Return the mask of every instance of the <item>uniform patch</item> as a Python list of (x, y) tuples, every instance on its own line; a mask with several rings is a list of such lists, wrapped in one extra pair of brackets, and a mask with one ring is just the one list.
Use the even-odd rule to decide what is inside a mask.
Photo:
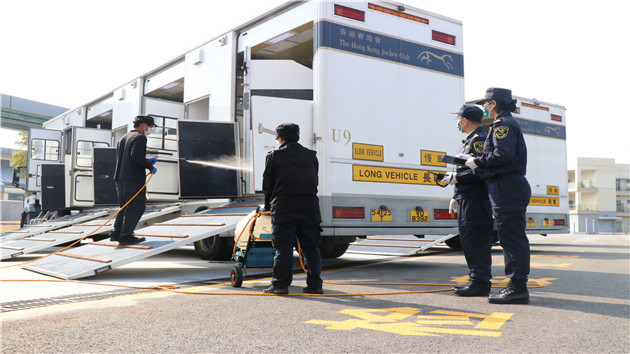
[(478, 141), (474, 143), (474, 149), (477, 153), (482, 154), (484, 150), (484, 141)]
[(505, 126), (500, 126), (502, 127), (496, 127), (494, 132), (494, 136), (498, 139), (500, 140), (503, 139), (508, 136), (509, 131), (509, 127)]

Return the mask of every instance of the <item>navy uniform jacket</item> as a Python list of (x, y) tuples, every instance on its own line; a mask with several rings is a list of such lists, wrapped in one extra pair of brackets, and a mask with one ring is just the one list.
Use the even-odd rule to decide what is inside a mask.
[[(456, 176), (457, 182), (455, 185), (455, 193), (453, 199), (458, 199), (462, 198), (471, 199), (488, 199), (488, 194), (486, 185), (476, 172), (466, 166), (459, 166), (456, 171)], [(475, 157), (483, 156), (483, 149), (487, 134), (483, 128), (480, 125), (477, 129), (469, 134), (464, 142), (464, 148), (463, 153)]]
[(114, 178), (115, 181), (122, 180), (145, 180), (146, 176), (145, 169), (153, 170), (153, 166), (146, 158), (146, 152), (147, 138), (139, 131), (135, 129), (124, 135), (117, 145), (117, 157)]
[(271, 152), (267, 155), (265, 169), (263, 175), (263, 190), (265, 197), (265, 209), (270, 210), (273, 215), (277, 213), (320, 213), (319, 200), (317, 195), (318, 179), (318, 161), (315, 151), (305, 148), (297, 142), (289, 142), (282, 145), (276, 150)]
[(475, 163), (480, 167), (485, 168), (479, 171), (480, 176), (484, 179), (499, 177), (503, 175), (520, 175), (525, 176), (526, 172), (527, 156), (527, 150), (524, 138), (520, 127), (518, 123), (509, 112), (502, 112), (495, 120), (491, 126), (484, 145), (484, 152), (482, 156), (474, 158)]

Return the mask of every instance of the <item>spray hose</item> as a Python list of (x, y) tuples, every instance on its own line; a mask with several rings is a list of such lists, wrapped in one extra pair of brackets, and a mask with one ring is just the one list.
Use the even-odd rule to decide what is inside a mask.
[(83, 240), (92, 235), (106, 225), (110, 221), (114, 218), (139, 194), (145, 189), (147, 185), (150, 181), (153, 176), (154, 175), (150, 173), (146, 175), (150, 177), (148, 179), (146, 182), (131, 199), (127, 202), (113, 215), (108, 219), (100, 226), (96, 229), (67, 246), (61, 249), (47, 255), (22, 263), (15, 264), (13, 265), (0, 267), (2, 269), (14, 267), (21, 266), (46, 258), (66, 250), (72, 247)]
[[(179, 290), (179, 286), (170, 284), (164, 285), (142, 286), (134, 286), (73, 280), (49, 279), (0, 279), (0, 282), (46, 282), (71, 283), (146, 290), (157, 290), (180, 294), (199, 295), (261, 296), (280, 296), (276, 294), (257, 292), (208, 292)], [(310, 293), (296, 294), (286, 294), (281, 296), (298, 296), (331, 297), (375, 296), (447, 292), (453, 289), (453, 284), (411, 283), (379, 282), (329, 282), (325, 281), (322, 283), (333, 285), (395, 285), (420, 286), (443, 287), (442, 289), (426, 290), (395, 291), (360, 293), (308, 294)], [(126, 203), (113, 215), (99, 227), (66, 247), (49, 254), (30, 261), (12, 265), (0, 267), (0, 270), (3, 269), (25, 265), (48, 257), (61, 252), (73, 246), (96, 232), (103, 227), (116, 216), (139, 194), (145, 189), (153, 175), (151, 174), (146, 182), (130, 200)], [(256, 239), (263, 239), (253, 235), (254, 221), (263, 215), (267, 215), (271, 212), (264, 211), (256, 213), (250, 217), (246, 225), (240, 233), (235, 242), (233, 253), (236, 253), (236, 245), (246, 229), (249, 231), (249, 237)], [(298, 253), (301, 267), (305, 274), (307, 274), (303, 261), (299, 241), (296, 240)], [(536, 283), (526, 284), (531, 288), (538, 288), (543, 286)], [(221, 287), (229, 285), (231, 283), (223, 283), (215, 286)], [(508, 283), (496, 283), (498, 285)]]

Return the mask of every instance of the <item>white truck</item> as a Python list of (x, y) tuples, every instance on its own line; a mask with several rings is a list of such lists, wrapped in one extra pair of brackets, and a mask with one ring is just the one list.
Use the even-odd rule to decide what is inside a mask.
[[(111, 180), (115, 158), (113, 146), (131, 127), (130, 123), (137, 114), (151, 114), (161, 128), (148, 138), (149, 155), (158, 157), (157, 172), (147, 187), (151, 202), (174, 202), (191, 199), (261, 200), (262, 176), (266, 154), (275, 147), (273, 130), (279, 123), (294, 122), (301, 126), (300, 144), (317, 151), (320, 164), (319, 193), (323, 234), (322, 254), (327, 257), (341, 256), (355, 238), (370, 235), (457, 235), (456, 219), (447, 210), (453, 188), (440, 188), (433, 173), (452, 170), (440, 160), (443, 155), (454, 152), (463, 137), (454, 128), (453, 112), (464, 103), (462, 22), (391, 1), (345, 2), (296, 1), (284, 4), (185, 53), (106, 94), (48, 121), (42, 129), (30, 131), (27, 190), (41, 193), (42, 210), (82, 209), (116, 204), (114, 184)], [(526, 130), (530, 154), (528, 174), (533, 191), (529, 230), (538, 233), (565, 232), (568, 212), (565, 138), (552, 136), (557, 130), (564, 134), (564, 116), (562, 107), (544, 105), (563, 118), (561, 122), (546, 123), (536, 108), (521, 119), (534, 127)], [(199, 254), (205, 258), (216, 258), (230, 251), (231, 234), (226, 233), (195, 242)], [(524, 114), (530, 110), (519, 103)]]

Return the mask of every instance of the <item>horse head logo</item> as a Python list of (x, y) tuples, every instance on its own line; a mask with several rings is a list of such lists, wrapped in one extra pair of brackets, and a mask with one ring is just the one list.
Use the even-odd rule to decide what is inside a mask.
[(438, 61), (442, 62), (449, 71), (454, 69), (452, 63), (453, 63), (453, 59), (451, 55), (449, 54), (445, 54), (441, 56), (439, 56), (432, 52), (426, 51), (424, 51), (419, 54), (418, 59), (420, 59), (420, 63), (424, 62), (426, 59), (426, 64), (429, 65), (433, 60), (434, 59)]
[(547, 134), (551, 134), (551, 132), (553, 132), (558, 136), (560, 136), (560, 127), (545, 127), (544, 132)]

